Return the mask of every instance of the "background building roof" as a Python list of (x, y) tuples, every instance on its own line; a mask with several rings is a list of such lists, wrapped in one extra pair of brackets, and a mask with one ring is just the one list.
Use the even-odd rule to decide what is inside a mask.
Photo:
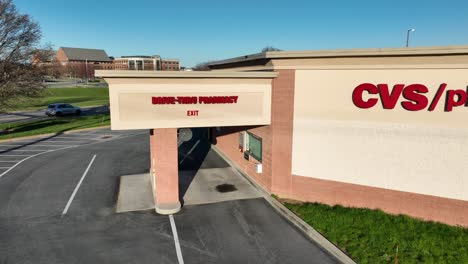
[(68, 58), (69, 60), (74, 61), (72, 60), (83, 61), (87, 60), (90, 61), (111, 62), (111, 60), (108, 56), (104, 50), (98, 49), (90, 49), (78, 48), (64, 47), (59, 48), (62, 49)]
[(151, 59), (156, 58), (157, 55), (153, 56), (145, 55), (125, 55), (127, 56), (122, 56), (118, 58), (149, 58)]

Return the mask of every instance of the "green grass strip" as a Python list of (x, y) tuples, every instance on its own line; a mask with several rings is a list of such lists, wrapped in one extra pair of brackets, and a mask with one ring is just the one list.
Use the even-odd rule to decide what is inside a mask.
[(110, 116), (106, 113), (101, 115), (85, 116), (76, 117), (76, 116), (49, 118), (31, 121), (24, 121), (12, 123), (1, 124), (0, 127), (1, 134), (0, 135), (0, 140), (29, 136), (53, 133), (62, 133), (67, 131), (87, 128), (103, 126), (110, 124)]
[(340, 206), (330, 206), (314, 203), (295, 204), (285, 203), (286, 206), (333, 243), (337, 245), (359, 263), (468, 263), (468, 229), (460, 227), (455, 227), (433, 222), (428, 222), (401, 215), (391, 215), (378, 210), (347, 208)]
[(56, 103), (68, 103), (73, 105), (82, 107), (89, 106), (94, 106), (107, 105), (109, 102), (108, 88), (48, 88), (43, 91), (41, 97), (37, 98), (19, 98), (15, 99), (13, 106), (6, 110), (11, 111), (40, 110), (45, 109), (49, 104)]

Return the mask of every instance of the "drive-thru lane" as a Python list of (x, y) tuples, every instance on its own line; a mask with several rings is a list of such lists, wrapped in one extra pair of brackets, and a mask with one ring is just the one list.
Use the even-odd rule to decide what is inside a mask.
[[(153, 210), (115, 214), (115, 205), (120, 176), (147, 172), (149, 168), (148, 132), (113, 132), (101, 130), (101, 134), (109, 136), (104, 139), (97, 140), (91, 132), (81, 137), (73, 135), (74, 140), (86, 140), (79, 146), (46, 153), (30, 158), (18, 165), (0, 178), (0, 263), (181, 263), (177, 253), (174, 236), (169, 216), (156, 215)], [(272, 209), (262, 198), (186, 206), (173, 218), (184, 263), (334, 263), (333, 259), (323, 252)], [(70, 204), (66, 214), (62, 214), (75, 190), (76, 194)], [(47, 139), (40, 144), (48, 144), (55, 139)]]

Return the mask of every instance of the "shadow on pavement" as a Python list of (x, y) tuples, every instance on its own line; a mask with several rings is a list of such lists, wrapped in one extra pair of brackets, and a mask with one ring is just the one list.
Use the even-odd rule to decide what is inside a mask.
[(209, 128), (191, 128), (192, 134), (191, 139), (182, 143), (179, 147), (178, 151), (179, 173), (179, 199), (183, 204), (183, 198), (187, 191), (195, 176), (200, 169), (221, 168), (226, 168), (230, 166), (215, 152), (211, 148), (211, 143), (208, 136)]
[[(211, 148), (211, 145), (207, 138), (205, 138), (204, 134), (207, 129), (201, 128), (191, 128), (192, 136), (190, 140), (184, 142), (179, 146), (178, 151), (179, 175), (179, 199), (183, 204), (183, 198), (187, 190), (194, 178), (196, 173), (201, 167)], [(190, 171), (190, 173), (179, 173), (182, 171)]]

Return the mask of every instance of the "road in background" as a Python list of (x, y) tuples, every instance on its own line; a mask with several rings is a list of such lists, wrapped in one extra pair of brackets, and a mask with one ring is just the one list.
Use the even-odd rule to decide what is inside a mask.
[[(32, 111), (16, 112), (0, 114), (0, 123), (8, 123), (22, 121), (27, 121), (43, 119), (52, 118), (56, 117), (49, 117), (45, 115), (45, 109), (37, 111)], [(85, 116), (91, 115), (106, 114), (110, 112), (108, 106), (94, 106), (92, 107), (82, 107), (82, 115)]]
[(62, 81), (60, 82), (46, 82), (45, 84), (47, 88), (74, 88), (79, 87), (88, 88), (92, 88), (96, 87), (101, 88), (107, 88), (108, 84), (105, 82), (89, 82), (87, 85), (86, 82), (70, 81)]

